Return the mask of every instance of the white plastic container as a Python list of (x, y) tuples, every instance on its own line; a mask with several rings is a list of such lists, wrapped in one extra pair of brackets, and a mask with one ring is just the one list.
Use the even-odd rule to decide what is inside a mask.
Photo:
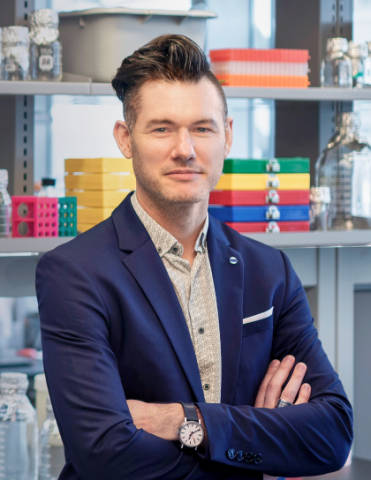
[(189, 37), (204, 49), (206, 26), (206, 19), (218, 17), (215, 13), (202, 10), (176, 11), (133, 9), (120, 7), (118, 8), (100, 8), (69, 12), (60, 12), (60, 38), (64, 52), (64, 61), (63, 68), (65, 72), (76, 74), (92, 78), (96, 82), (110, 82), (124, 59), (136, 50), (158, 36), (165, 34), (180, 34)]
[(46, 419), (47, 415), (47, 409), (46, 407), (48, 394), (48, 390), (46, 381), (45, 374), (39, 374), (34, 376), (34, 389), (36, 393), (36, 408), (38, 420), (38, 427), (40, 431)]

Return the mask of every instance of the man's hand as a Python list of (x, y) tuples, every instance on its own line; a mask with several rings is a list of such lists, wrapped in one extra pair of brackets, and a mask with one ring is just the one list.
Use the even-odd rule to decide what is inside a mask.
[(146, 431), (161, 438), (174, 441), (178, 439), (177, 431), (184, 420), (184, 411), (182, 405), (178, 403), (163, 404), (149, 403), (137, 400), (127, 400), (128, 407), (133, 418), (133, 423), (138, 429), (142, 428)]
[[(287, 379), (296, 359), (291, 355), (287, 355), (281, 363), (279, 360), (273, 360), (270, 365), (261, 385), (256, 399), (254, 407), (261, 408), (263, 407), (272, 409), (276, 407), (277, 401), (279, 398), (297, 405), (309, 402), (311, 388), (309, 384), (301, 384), (308, 367), (303, 363), (297, 363), (290, 380), (282, 393), (282, 387)], [(293, 402), (298, 394), (297, 402)]]

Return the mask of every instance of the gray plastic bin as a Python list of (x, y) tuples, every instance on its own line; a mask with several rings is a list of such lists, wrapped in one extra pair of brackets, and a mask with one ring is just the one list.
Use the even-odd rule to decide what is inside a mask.
[(206, 27), (206, 20), (218, 16), (214, 13), (202, 10), (176, 11), (152, 10), (136, 10), (122, 7), (107, 9), (102, 8), (60, 13), (60, 34), (63, 50), (63, 68), (65, 72), (91, 77), (95, 82), (110, 82), (124, 58), (154, 38), (163, 34), (181, 34), (187, 36), (204, 48)]

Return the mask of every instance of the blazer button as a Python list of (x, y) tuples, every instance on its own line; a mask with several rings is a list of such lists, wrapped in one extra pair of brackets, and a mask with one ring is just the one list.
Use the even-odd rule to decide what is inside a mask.
[(232, 460), (235, 459), (236, 455), (236, 451), (233, 449), (229, 449), (227, 452), (227, 454), (228, 458)]
[(242, 451), (238, 451), (236, 455), (237, 462), (238, 461), (242, 461), (244, 458), (244, 452)]
[(254, 460), (254, 454), (251, 452), (247, 452), (249, 453), (245, 453), (244, 459), (246, 463), (252, 463)]
[(260, 454), (255, 454), (254, 457), (254, 462), (255, 464), (259, 464), (262, 463), (262, 455)]
[(229, 261), (230, 263), (230, 264), (234, 265), (238, 263), (238, 259), (235, 257), (230, 257)]

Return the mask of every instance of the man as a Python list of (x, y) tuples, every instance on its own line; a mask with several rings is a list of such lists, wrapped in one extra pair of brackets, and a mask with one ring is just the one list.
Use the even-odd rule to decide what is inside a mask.
[(224, 92), (211, 72), (201, 48), (185, 37), (169, 35), (157, 38), (124, 60), (112, 83), (124, 106), (125, 122), (117, 121), (113, 134), (124, 156), (132, 159), (138, 187), (115, 210), (111, 217), (82, 235), (42, 256), (36, 269), (36, 285), (40, 314), (45, 370), (49, 391), (65, 448), (66, 464), (59, 480), (184, 479), (261, 479), (264, 474), (279, 476), (317, 475), (340, 469), (346, 461), (352, 442), (352, 410), (337, 374), (331, 366), (316, 333), (304, 290), (284, 253), (244, 237), (207, 214), (209, 192), (216, 186), (232, 143), (232, 119), (228, 117)]

